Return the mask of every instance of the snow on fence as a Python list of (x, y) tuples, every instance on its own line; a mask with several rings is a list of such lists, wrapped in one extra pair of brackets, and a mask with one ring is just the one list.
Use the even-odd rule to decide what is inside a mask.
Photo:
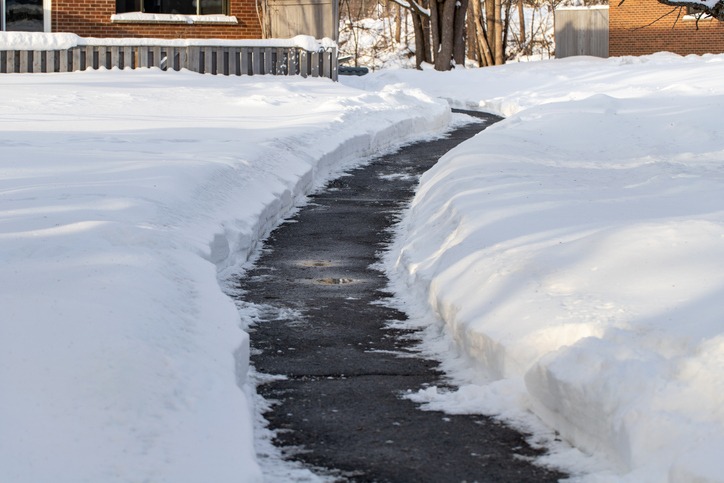
[(329, 48), (312, 52), (299, 47), (241, 46), (197, 46), (109, 45), (85, 45), (59, 50), (0, 50), (0, 73), (31, 73), (64, 72), (104, 68), (140, 68), (157, 67), (163, 70), (174, 70), (187, 69), (194, 72), (224, 75), (300, 75), (304, 77), (325, 77), (337, 81), (337, 48)]

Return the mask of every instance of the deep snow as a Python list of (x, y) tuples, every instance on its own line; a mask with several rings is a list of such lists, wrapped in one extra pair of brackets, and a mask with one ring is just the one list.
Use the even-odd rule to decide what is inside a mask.
[[(594, 481), (724, 481), (724, 304), (724, 131), (720, 125), (724, 106), (724, 56), (685, 57), (661, 54), (639, 58), (577, 58), (448, 73), (390, 70), (351, 82), (373, 88), (404, 83), (450, 101), (452, 105), (493, 111), (509, 117), (454, 150), (423, 177), (415, 199), (405, 217), (387, 262), (396, 290), (421, 325), (428, 325), (427, 349), (446, 360), (450, 372), (463, 386), (451, 394), (432, 387), (410, 397), (450, 411), (481, 411), (496, 414), (524, 427), (540, 430), (525, 414), (528, 410), (593, 459), (560, 448), (546, 460), (562, 464)], [(430, 308), (441, 322), (431, 321), (421, 306)]]
[[(649, 57), (608, 59), (576, 58), (443, 73), (396, 70), (342, 82), (370, 89), (366, 91), (320, 79), (239, 78), (146, 70), (0, 76), (0, 392), (0, 481), (26, 482), (137, 481), (251, 481), (312, 476), (260, 467), (253, 444), (254, 396), (248, 373), (248, 342), (244, 317), (219, 287), (257, 249), (257, 243), (303, 196), (345, 165), (418, 136), (442, 132), (451, 119), (446, 104), (501, 113), (509, 117), (453, 151), (425, 176), (386, 262), (413, 325), (426, 327), (425, 351), (439, 355), (462, 388), (452, 393), (429, 387), (408, 397), (450, 411), (484, 411), (535, 431), (535, 437), (555, 450), (543, 461), (576, 471), (587, 481), (722, 481), (724, 441), (724, 346), (720, 295), (724, 286), (723, 165), (722, 125), (724, 56), (686, 57), (661, 54)], [(555, 442), (556, 431), (578, 449)]]
[(254, 448), (252, 394), (248, 379), (248, 338), (234, 304), (220, 289), (219, 272), (238, 268), (255, 249), (257, 243), (305, 194), (341, 166), (415, 137), (442, 131), (450, 119), (445, 103), (391, 88), (379, 93), (362, 92), (330, 81), (295, 78), (241, 78), (142, 70), (0, 76), (0, 266), (0, 482), (236, 482), (262, 479)]

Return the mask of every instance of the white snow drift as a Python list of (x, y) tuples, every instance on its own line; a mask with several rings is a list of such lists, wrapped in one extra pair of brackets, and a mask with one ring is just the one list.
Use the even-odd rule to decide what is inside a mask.
[(397, 279), (397, 290), (413, 307), (421, 302), (431, 307), (444, 324), (445, 338), (465, 360), (448, 362), (452, 372), (471, 384), (450, 395), (431, 388), (412, 397), (438, 408), (459, 411), (486, 410), (518, 421), (525, 416), (510, 411), (510, 404), (532, 411), (577, 448), (606, 460), (601, 469), (585, 468), (590, 479), (637, 481), (724, 481), (724, 208), (724, 130), (720, 119), (724, 108), (724, 56), (686, 57), (661, 54), (644, 58), (574, 59), (450, 73), (390, 71), (359, 81), (374, 86), (403, 82), (449, 100), (451, 104), (495, 111), (509, 117), (451, 152), (424, 176), (387, 263)]
[(247, 379), (248, 339), (234, 304), (220, 290), (218, 279), (241, 266), (258, 242), (303, 195), (341, 167), (419, 135), (441, 132), (451, 119), (445, 103), (501, 113), (510, 117), (450, 153), (424, 177), (387, 261), (407, 310), (428, 328), (427, 351), (438, 353), (462, 387), (453, 393), (430, 387), (410, 397), (450, 411), (486, 411), (538, 431), (540, 442), (556, 431), (577, 448), (555, 452), (544, 460), (576, 471), (588, 481), (722, 481), (724, 441), (724, 305), (724, 148), (722, 127), (724, 56), (682, 57), (665, 54), (640, 58), (571, 59), (447, 73), (397, 70), (345, 81), (366, 86), (368, 92), (324, 80), (222, 77), (151, 70), (0, 76), (0, 482), (197, 482), (254, 481), (264, 478), (253, 449), (251, 390)]
[(450, 115), (445, 103), (391, 89), (371, 94), (323, 80), (221, 77), (142, 70), (42, 75), (0, 75), (0, 136), (0, 481), (17, 483), (54, 482), (232, 482), (261, 480), (262, 476), (254, 454), (252, 418), (247, 378), (248, 340), (233, 302), (220, 289), (216, 271), (244, 262), (262, 236), (306, 193), (339, 167), (418, 135), (444, 130)]

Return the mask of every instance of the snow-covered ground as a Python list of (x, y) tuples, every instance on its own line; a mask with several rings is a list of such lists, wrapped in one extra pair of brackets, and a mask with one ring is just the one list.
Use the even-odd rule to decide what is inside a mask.
[[(248, 376), (248, 338), (243, 317), (220, 287), (254, 253), (258, 242), (304, 195), (346, 165), (410, 139), (443, 131), (451, 118), (446, 103), (504, 114), (508, 118), (450, 153), (424, 179), (386, 261), (404, 306), (427, 331), (425, 350), (440, 357), (462, 388), (452, 393), (429, 387), (409, 397), (451, 411), (484, 411), (532, 430), (555, 449), (544, 461), (580, 472), (587, 481), (723, 481), (724, 425), (724, 135), (722, 127), (724, 56), (680, 57), (661, 53), (650, 57), (609, 59), (576, 58), (445, 73), (392, 70), (336, 83), (326, 80), (263, 77), (241, 78), (141, 70), (52, 74), (0, 75), (0, 436), (0, 482), (228, 482), (261, 480), (264, 472), (254, 449), (252, 386)], [(555, 444), (556, 432), (576, 447)]]
[(546, 435), (526, 413), (532, 412), (575, 447), (596, 457), (588, 458), (560, 448), (545, 460), (584, 473), (587, 481), (724, 481), (724, 272), (724, 84), (724, 56), (680, 57), (666, 53), (640, 58), (576, 58), (445, 73), (392, 70), (345, 82), (371, 89), (405, 85), (448, 100), (453, 105), (505, 114), (506, 119), (449, 153), (425, 176), (400, 228), (396, 242), (386, 261), (397, 291), (417, 324), (428, 327), (425, 349), (446, 360), (446, 367), (463, 387), (451, 394), (431, 387), (409, 397), (438, 409), (489, 412)]
[(0, 75), (0, 422), (0, 481), (16, 483), (59, 482), (232, 482), (260, 480), (261, 473), (254, 450), (252, 390), (248, 380), (248, 338), (234, 304), (221, 290), (218, 276), (238, 268), (254, 250), (257, 242), (305, 194), (341, 166), (409, 139), (445, 130), (450, 116), (446, 103), (391, 88), (372, 94), (329, 81), (297, 78), (223, 77), (153, 70), (113, 71), (62, 74)]

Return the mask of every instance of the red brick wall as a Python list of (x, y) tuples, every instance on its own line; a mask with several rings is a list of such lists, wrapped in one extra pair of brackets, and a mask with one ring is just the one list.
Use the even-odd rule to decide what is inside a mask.
[(236, 17), (239, 23), (235, 25), (219, 24), (204, 25), (172, 24), (111, 23), (111, 15), (115, 14), (116, 8), (115, 0), (53, 0), (52, 32), (68, 32), (87, 37), (148, 37), (172, 39), (177, 38), (201, 38), (244, 39), (261, 38), (261, 28), (257, 15), (254, 0), (230, 0), (230, 15)]
[(724, 22), (710, 19), (698, 21), (698, 30), (696, 21), (683, 19), (684, 9), (677, 21), (679, 10), (660, 3), (656, 0), (626, 0), (619, 6), (620, 0), (609, 0), (609, 56), (636, 55), (643, 55), (661, 51), (667, 51), (684, 55), (691, 54), (724, 53)]

